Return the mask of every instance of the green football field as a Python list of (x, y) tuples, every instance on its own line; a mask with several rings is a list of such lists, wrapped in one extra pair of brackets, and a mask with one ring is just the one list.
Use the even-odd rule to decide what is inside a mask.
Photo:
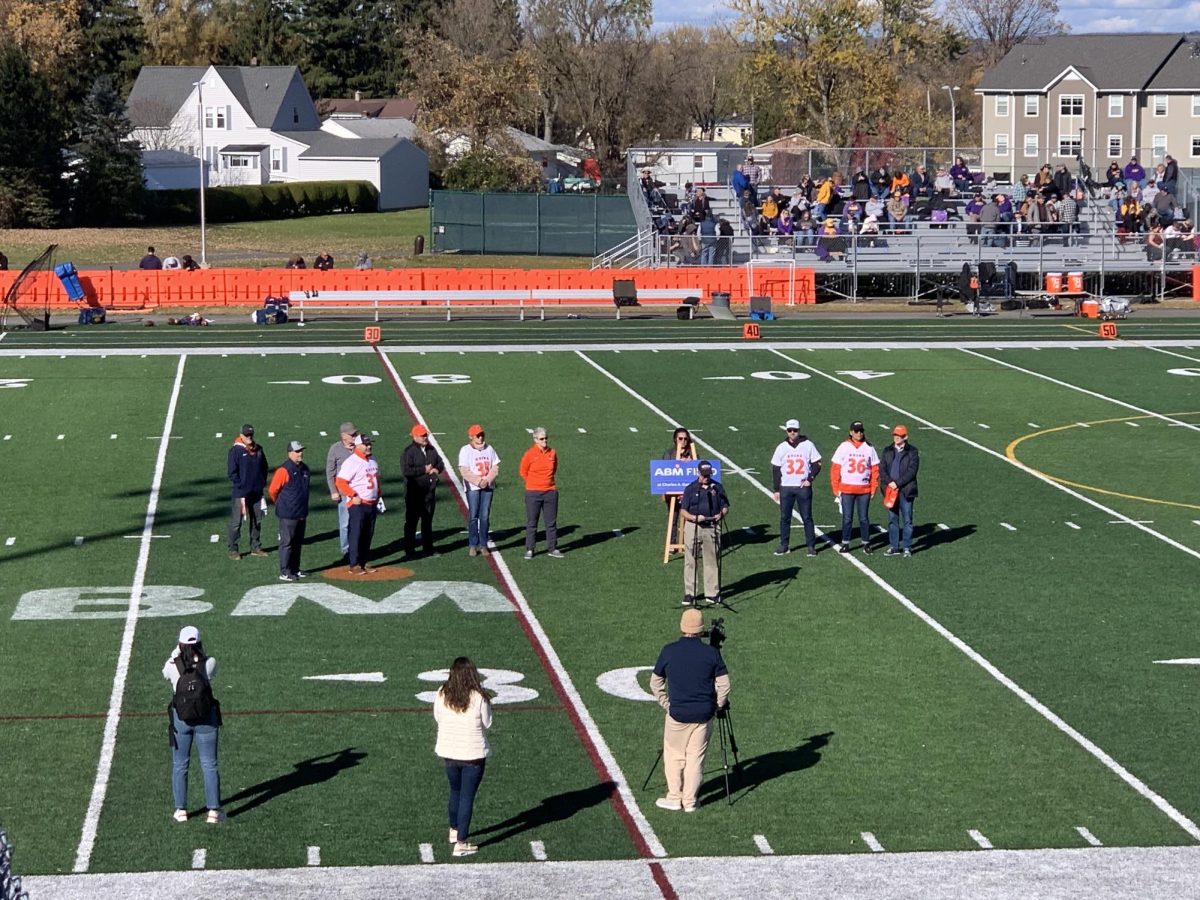
[[(471, 655), (497, 693), (492, 753), (472, 824), (482, 852), (458, 864), (731, 856), (1182, 846), (1200, 843), (1195, 696), (1200, 684), (1200, 489), (1200, 321), (1188, 318), (1126, 321), (1114, 343), (1073, 319), (959, 321), (930, 319), (771, 322), (758, 342), (741, 341), (738, 323), (644, 321), (388, 323), (377, 349), (362, 343), (362, 324), (152, 330), (120, 325), (0, 338), (0, 819), (18, 848), (13, 865), (23, 874), (412, 865), (447, 862), (445, 794), (428, 697), (456, 655)], [(649, 666), (677, 630), (683, 584), (680, 558), (663, 565), (664, 504), (648, 492), (648, 468), (679, 423), (692, 429), (704, 455), (721, 460), (731, 508), (722, 572), (727, 644), (738, 755), (729, 805), (715, 735), (696, 816), (658, 810), (662, 713), (648, 695)], [(797, 520), (789, 556), (773, 557), (780, 530), (768, 459), (794, 416), (827, 460), (856, 418), (881, 450), (893, 424), (905, 422), (922, 459), (912, 559), (834, 553), (839, 520), (825, 473), (814, 496), (820, 553), (808, 559)], [(306, 443), (315, 482), (301, 584), (279, 583), (276, 558), (227, 558), (225, 452), (243, 422), (253, 423), (273, 469), (292, 438)], [(172, 822), (163, 663), (182, 624), (195, 624), (218, 663), (224, 826)], [(403, 486), (398, 463), (414, 420), (427, 424), (444, 458), (455, 461), (469, 423), (481, 422), (503, 462), (492, 517), (493, 557), (469, 558), (458, 484), (445, 480), (434, 523), (439, 556), (402, 562)], [(344, 419), (375, 435), (389, 511), (378, 520), (374, 559), (387, 577), (352, 581), (339, 566), (335, 509), (322, 489), (324, 455)], [(516, 465), (539, 424), (560, 454), (560, 559), (523, 557), (523, 499)], [(204, 808), (198, 762), (190, 780), (193, 812)], [(871, 504), (879, 548), (887, 516), (878, 496)], [(266, 518), (263, 545), (275, 550), (274, 516)]]

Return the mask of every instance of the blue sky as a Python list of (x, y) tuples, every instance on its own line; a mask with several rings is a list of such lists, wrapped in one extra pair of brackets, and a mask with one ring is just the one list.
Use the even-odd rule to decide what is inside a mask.
[[(1200, 20), (1200, 0), (1111, 0), (1096, 2), (1089, 0), (1059, 0), (1060, 18), (1069, 24), (1073, 33), (1102, 32), (1140, 32), (1185, 31), (1195, 27)], [(654, 0), (655, 25), (661, 29), (675, 23), (701, 26), (731, 15), (724, 3), (707, 0)]]

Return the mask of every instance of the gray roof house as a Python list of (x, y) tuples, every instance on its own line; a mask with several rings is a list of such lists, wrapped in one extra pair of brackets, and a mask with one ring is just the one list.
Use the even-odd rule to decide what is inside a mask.
[(1200, 166), (1200, 35), (1168, 34), (1058, 34), (1020, 43), (984, 74), (976, 91), (982, 102), (982, 159), (985, 172), (1002, 171), (1017, 176), (1035, 171), (1044, 163), (1073, 165), (1080, 154), (1099, 177), (1112, 161), (1124, 165), (1134, 155), (1149, 169), (1169, 153), (1183, 166)]
[[(208, 183), (212, 186), (322, 180), (367, 180), (380, 190), (380, 209), (421, 207), (428, 204), (428, 161), (424, 152), (405, 136), (360, 136), (348, 131), (334, 134), (322, 129), (322, 121), (296, 66), (150, 66), (142, 68), (126, 103), (127, 113), (134, 128), (132, 136), (150, 151), (173, 150), (206, 162)], [(147, 184), (153, 188), (157, 177), (148, 177)]]

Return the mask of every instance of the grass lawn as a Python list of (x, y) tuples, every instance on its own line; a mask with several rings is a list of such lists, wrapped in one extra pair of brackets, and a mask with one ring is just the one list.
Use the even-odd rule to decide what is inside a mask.
[[(573, 268), (590, 264), (589, 258), (573, 257), (444, 254), (413, 256), (413, 239), (422, 234), (429, 248), (429, 210), (424, 208), (402, 211), (332, 215), (283, 220), (209, 225), (207, 232), (207, 259), (214, 267), (281, 267), (290, 255), (299, 252), (310, 264), (320, 250), (329, 250), (339, 267), (351, 267), (360, 252), (366, 250), (376, 268), (437, 267)], [(199, 260), (199, 225), (186, 227), (82, 228), (48, 230), (16, 229), (0, 232), (0, 248), (9, 258), (10, 269), (19, 269), (53, 243), (57, 243), (56, 261), (71, 260), (78, 268), (112, 267), (120, 269), (134, 268), (149, 244), (155, 246), (160, 256), (191, 254)]]

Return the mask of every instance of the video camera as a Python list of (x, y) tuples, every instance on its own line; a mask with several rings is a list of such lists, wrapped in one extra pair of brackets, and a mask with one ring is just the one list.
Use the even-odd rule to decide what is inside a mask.
[(724, 626), (724, 617), (717, 619), (711, 623), (710, 627), (702, 632), (700, 636), (708, 638), (710, 645), (715, 649), (719, 650), (727, 636)]

